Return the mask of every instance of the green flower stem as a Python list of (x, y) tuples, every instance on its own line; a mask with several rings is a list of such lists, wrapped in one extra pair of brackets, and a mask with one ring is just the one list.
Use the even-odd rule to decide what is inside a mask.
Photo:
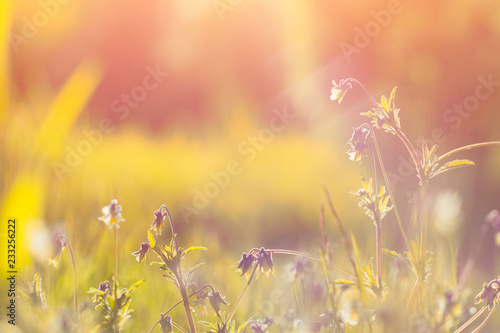
[(179, 325), (173, 321), (171, 321), (172, 326), (176, 327), (179, 331), (186, 333), (189, 333), (185, 330)]
[(374, 152), (371, 144), (369, 142), (368, 144), (368, 148), (369, 146), (370, 153), (372, 160), (372, 168), (373, 178), (372, 176), (375, 191), (379, 190), (378, 189), (377, 184), (377, 178), (376, 165), (376, 161)]
[[(380, 166), (385, 183), (390, 197), (393, 205), (393, 209), (396, 217), (397, 222), (404, 240), (407, 249), (411, 252), (411, 247), (401, 222), (401, 218), (394, 198), (391, 185), (389, 181), (384, 163), (381, 154), (377, 139), (374, 131), (371, 125), (367, 124), (363, 124), (362, 126), (366, 126), (370, 131), (374, 144), (374, 146)], [(375, 186), (375, 191), (379, 190)]]
[[(189, 295), (188, 294), (188, 298), (192, 298), (191, 297), (196, 295), (205, 289), (210, 288), (214, 294), (215, 292), (214, 288), (210, 285), (205, 285)], [(183, 303), (183, 300), (181, 299), (166, 310), (163, 314), (164, 315), (165, 315), (175, 308), (177, 306), (182, 303)], [(156, 326), (158, 325), (160, 320), (158, 319), (153, 325), (148, 332), (149, 333), (151, 333)]]
[(407, 307), (410, 307), (413, 303), (418, 291), (420, 287), (421, 281), (420, 283), (420, 279), (417, 275), (417, 279), (412, 289), (407, 305)]
[(469, 145), (458, 148), (451, 151), (439, 157), (438, 160), (439, 161), (443, 160), (443, 159), (448, 157), (455, 153), (471, 149), (485, 146), (494, 145), (500, 145), (500, 141), (493, 141), (489, 142), (486, 142), (474, 144)]
[(295, 281), (292, 282), (292, 283), (295, 299), (297, 307), (298, 308), (300, 317), (302, 317), (302, 312), (299, 301), (295, 285)]
[(422, 217), (421, 224), (421, 258), (425, 263), (426, 257), (426, 250), (428, 222), (428, 205), (427, 201), (428, 195), (428, 184), (427, 175), (421, 181), (422, 202), (421, 203), (421, 219)]
[(414, 164), (417, 171), (417, 174), (419, 177), (422, 176), (422, 168), (420, 159), (417, 152), (413, 146), (410, 141), (406, 136), (399, 128), (395, 127), (395, 128), (397, 135), (403, 143), (407, 149), (412, 159)]
[(381, 243), (382, 239), (381, 234), (381, 223), (380, 218), (376, 217), (375, 225), (376, 229), (376, 254), (377, 276), (377, 288), (380, 289), (382, 285), (382, 279), (381, 260), (382, 248)]
[(78, 309), (77, 302), (77, 294), (76, 273), (76, 267), (73, 252), (68, 239), (65, 235), (62, 235), (58, 237), (61, 238), (65, 241), (65, 244), (68, 248), (70, 255), (72, 263), (73, 274), (74, 294), (74, 314), (76, 322), (78, 323), (78, 314), (77, 307)]
[(488, 314), (488, 315), (478, 327), (473, 331), (470, 333), (474, 333), (479, 332), (479, 331), (486, 323), (488, 321), (495, 310), (498, 304), (498, 301), (495, 302), (493, 307)]
[[(337, 307), (335, 301), (335, 286), (333, 285), (329, 275), (326, 268), (326, 265), (330, 263), (329, 258), (329, 257), (324, 258), (321, 249), (318, 249), (318, 251), (319, 257), (321, 261), (321, 265), (326, 284), (327, 284), (329, 297), (332, 307), (333, 313), (337, 313)], [(339, 323), (338, 320), (334, 320), (335, 327), (340, 331), (338, 332), (342, 331)]]
[[(350, 240), (343, 226), (343, 224), (334, 207), (329, 193), (326, 187), (323, 184), (322, 187), (326, 197), (328, 205), (334, 217), (334, 220), (342, 236), (343, 244), (345, 248), (350, 262), (353, 267), (354, 271), (358, 270), (355, 261), (354, 263), (354, 258), (351, 245)], [(356, 277), (354, 274), (348, 273), (350, 276)], [(315, 260), (317, 259), (312, 259)]]
[(374, 104), (378, 107), (378, 103), (375, 99), (370, 93), (364, 86), (364, 85), (360, 83), (357, 79), (351, 78), (346, 79), (344, 80), (347, 81), (355, 83), (360, 87), (361, 87), (366, 94)]
[(163, 205), (160, 207), (160, 211), (163, 208), (166, 212), (168, 217), (171, 229), (173, 240), (174, 238), (174, 242), (176, 250), (178, 250), (176, 236), (173, 220), (172, 219), (170, 213), (168, 209), (165, 205)]
[(115, 224), (113, 228), (114, 228), (114, 289), (115, 305), (115, 309), (118, 304), (117, 299), (118, 301), (117, 294), (118, 283), (117, 272), (117, 262), (118, 262), (117, 258), (118, 254), (117, 239), (117, 225)]
[[(479, 311), (465, 323), (453, 333), (459, 333), (461, 332), (471, 324), (480, 316), (481, 316), (483, 312), (487, 309), (487, 306), (485, 306)], [(490, 315), (492, 312), (493, 311), (490, 311)]]
[(181, 295), (183, 303), (191, 333), (196, 333), (196, 326), (195, 326), (188, 298), (184, 281), (182, 277), (181, 270), (179, 266), (178, 271), (173, 272), (176, 278)]
[(241, 294), (230, 313), (225, 322), (223, 326), (225, 328), (227, 327), (235, 313), (242, 300), (249, 288), (250, 284), (253, 279), (255, 275), (256, 271), (259, 267), (258, 263), (253, 264), (255, 265), (251, 275), (246, 285)]

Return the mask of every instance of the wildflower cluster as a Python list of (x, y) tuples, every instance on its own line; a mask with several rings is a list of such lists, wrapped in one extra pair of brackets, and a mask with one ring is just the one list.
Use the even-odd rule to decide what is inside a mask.
[[(351, 78), (333, 82), (331, 99), (341, 102), (347, 92), (355, 84), (362, 88), (374, 105), (370, 110), (360, 114), (370, 118), (370, 124), (365, 124), (354, 128), (352, 137), (347, 144), (351, 147), (347, 152), (351, 161), (360, 162), (369, 151), (372, 156), (373, 177), (367, 181), (362, 177), (362, 189), (352, 193), (360, 199), (359, 205), (376, 225), (376, 271), (373, 267), (373, 260), (367, 265), (361, 265), (354, 235), (349, 243), (339, 219), (331, 204), (332, 211), (337, 220), (340, 231), (344, 233), (344, 244), (349, 254), (354, 253), (356, 258), (351, 260), (357, 280), (336, 280), (339, 284), (357, 286), (360, 292), (361, 303), (365, 312), (369, 312), (365, 289), (372, 291), (377, 298), (379, 306), (374, 309), (382, 314), (380, 301), (385, 302), (387, 294), (391, 292), (386, 284), (382, 283), (382, 251), (400, 262), (404, 262), (415, 276), (415, 283), (408, 297), (407, 306), (415, 311), (415, 315), (424, 317), (426, 325), (413, 329), (438, 332), (442, 327), (449, 331), (456, 325), (458, 316), (463, 316), (465, 311), (456, 310), (456, 307), (464, 306), (465, 302), (459, 300), (461, 292), (452, 292), (444, 293), (445, 305), (440, 312), (440, 317), (432, 319), (415, 307), (416, 303), (422, 304), (424, 292), (432, 270), (433, 253), (427, 248), (428, 200), (428, 186), (431, 179), (447, 171), (460, 167), (474, 165), (474, 162), (464, 159), (458, 159), (446, 162), (451, 155), (470, 149), (485, 146), (500, 144), (500, 142), (488, 142), (459, 147), (440, 156), (437, 155), (437, 145), (430, 147), (423, 141), (420, 153), (415, 148), (402, 130), (399, 114), (401, 110), (395, 105), (396, 87), (392, 90), (389, 98), (382, 96), (379, 103), (375, 100), (361, 83)], [(395, 202), (375, 134), (375, 129), (380, 129), (395, 136), (403, 143), (411, 158), (419, 180), (420, 194), (417, 201), (416, 220), (420, 225), (420, 242), (409, 241)], [(393, 210), (407, 249), (404, 255), (386, 249), (382, 250), (381, 221), (391, 210)], [(488, 309), (490, 313), (474, 332), (482, 328), (496, 307), (500, 292), (500, 281), (494, 280), (483, 286), (483, 290), (476, 296), (475, 303), (485, 302), (485, 307), (454, 332), (460, 333), (478, 319), (482, 312)], [(381, 315), (378, 322), (376, 317), (364, 317), (369, 326), (380, 323), (396, 331), (405, 325), (400, 323), (398, 328), (394, 328), (394, 324)], [(495, 231), (500, 230), (497, 224), (499, 213), (494, 211), (488, 215), (487, 220)], [(385, 184), (377, 190), (376, 156)], [(335, 295), (335, 286), (330, 293), (333, 299)]]
[[(174, 223), (167, 207), (163, 205), (153, 213), (153, 221), (149, 220), (143, 240), (129, 258), (130, 262), (148, 263), (158, 268), (165, 282), (165, 288), (173, 288), (179, 299), (159, 314), (149, 333), (159, 329), (163, 333), (172, 333), (175, 329), (183, 332), (196, 333), (203, 325), (205, 332), (222, 333), (243, 333), (250, 330), (255, 333), (282, 332), (328, 332), (332, 333), (355, 332), (464, 332), (475, 324), (477, 333), (490, 319), (500, 301), (500, 277), (485, 284), (474, 300), (475, 305), (483, 305), (472, 312), (471, 291), (464, 285), (478, 251), (469, 257), (461, 273), (457, 272), (454, 245), (447, 241), (451, 255), (450, 271), (433, 269), (434, 255), (427, 243), (428, 224), (429, 182), (436, 176), (459, 167), (474, 165), (472, 161), (461, 159), (449, 161), (449, 157), (469, 149), (500, 143), (488, 142), (461, 147), (438, 156), (438, 145), (430, 147), (425, 143), (417, 150), (403, 132), (395, 99), (397, 87), (391, 91), (389, 98), (382, 96), (378, 103), (356, 79), (345, 79), (333, 84), (331, 99), (340, 103), (354, 85), (361, 87), (373, 104), (370, 110), (360, 114), (370, 118), (370, 122), (354, 127), (352, 136), (347, 143), (349, 160), (363, 163), (366, 156), (371, 156), (371, 177), (361, 177), (361, 188), (350, 193), (357, 197), (358, 203), (375, 227), (375, 251), (372, 257), (362, 255), (355, 235), (344, 225), (325, 187), (326, 201), (339, 232), (345, 255), (340, 247), (332, 247), (336, 238), (328, 239), (323, 202), (320, 213), (321, 243), (316, 255), (291, 250), (257, 247), (243, 253), (240, 260), (233, 265), (244, 286), (237, 298), (225, 297), (210, 284), (196, 285), (202, 279), (196, 275), (203, 262), (188, 266), (185, 259), (188, 255), (208, 249), (202, 246), (180, 246)], [(102, 215), (98, 219), (113, 232), (114, 269), (104, 282), (87, 290), (95, 307), (96, 331), (117, 333), (123, 331), (133, 312), (131, 308), (132, 295), (145, 280), (141, 279), (127, 288), (120, 288), (118, 276), (118, 229), (123, 221), (122, 207), (115, 199), (102, 208)], [(405, 212), (411, 216), (401, 219), (377, 140), (377, 132), (387, 132), (396, 140), (400, 140), (410, 156), (417, 174), (418, 188), (411, 206)], [(283, 284), (291, 289), (279, 305), (271, 309), (263, 308), (259, 315), (240, 314), (245, 297), (262, 273), (267, 277), (276, 275), (275, 257), (281, 255), (297, 257), (285, 270), (288, 277)], [(80, 331), (85, 306), (78, 307), (75, 257), (68, 236), (60, 235), (56, 240), (56, 251), (48, 264), (65, 269), (63, 253), (69, 253), (73, 269), (74, 297), (74, 315), (70, 327), (61, 331)], [(44, 310), (48, 309), (46, 292), (42, 287), (42, 276), (36, 272), (32, 283), (18, 288), (21, 295), (33, 305)], [(406, 246), (401, 252), (383, 248), (382, 227), (390, 229), (392, 220), (386, 216), (392, 215), (401, 230), (402, 242), (392, 242), (391, 246)], [(488, 215), (482, 230), (484, 236), (492, 229), (498, 245), (500, 241), (500, 213), (494, 209)], [(178, 305), (183, 306), (184, 313), (173, 311)], [(157, 261), (147, 260), (152, 254)], [(266, 279), (258, 284), (270, 283)]]

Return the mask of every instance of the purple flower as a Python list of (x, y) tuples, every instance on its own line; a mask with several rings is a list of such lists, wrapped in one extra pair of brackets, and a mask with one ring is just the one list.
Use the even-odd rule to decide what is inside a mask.
[(108, 281), (103, 281), (105, 282), (100, 283), (98, 290), (102, 291), (103, 292), (109, 291), (110, 290), (110, 286)]
[(369, 132), (367, 129), (360, 127), (353, 129), (353, 134), (351, 138), (348, 143), (351, 147), (351, 149), (347, 151), (348, 156), (349, 154), (349, 159), (356, 162), (360, 161), (362, 156), (366, 154), (366, 150), (369, 149), (369, 144), (367, 138)]
[(102, 210), (103, 216), (98, 219), (102, 221), (110, 228), (114, 226), (119, 227), (119, 223), (126, 220), (121, 216), (122, 209), (121, 205), (118, 205), (118, 201), (114, 198), (109, 205), (102, 208)]
[(56, 254), (51, 258), (48, 260), (49, 264), (49, 265), (53, 265), (56, 268), (58, 268), (59, 263), (61, 259), (63, 251), (66, 246), (66, 241), (64, 238), (60, 237), (58, 239), (58, 246)]
[(229, 303), (225, 301), (223, 297), (221, 296), (219, 291), (216, 291), (213, 293), (208, 294), (208, 298), (210, 303), (216, 312), (217, 314), (220, 310), (220, 305), (228, 305)]
[(162, 331), (162, 333), (171, 333), (173, 332), (172, 325), (172, 320), (171, 316), (168, 316), (162, 313), (160, 316), (159, 324)]
[(162, 211), (162, 208), (160, 208), (160, 209), (154, 212), (155, 218), (151, 227), (151, 229), (153, 229), (157, 235), (160, 235), (163, 228), (164, 221), (166, 216), (167, 216), (167, 213)]
[(309, 259), (303, 258), (299, 258), (289, 266), (288, 271), (289, 269), (289, 277), (292, 281), (296, 279), (300, 276), (303, 276), (304, 273), (310, 269), (311, 263)]
[(500, 281), (498, 280), (492, 280), (489, 284), (485, 283), (484, 282), (482, 291), (475, 297), (475, 304), (479, 304), (483, 300), (487, 305), (490, 310), (493, 306), (496, 298), (500, 290)]
[(336, 84), (335, 80), (332, 81), (333, 85), (332, 89), (331, 90), (331, 100), (333, 101), (337, 100), (339, 104), (340, 104), (345, 94), (348, 90), (352, 88), (352, 86), (348, 79), (347, 81), (343, 79), (339, 81), (339, 84)]
[(328, 309), (327, 308), (319, 317), (319, 321), (322, 326), (327, 327), (332, 325), (334, 321), (334, 314), (332, 310)]
[(142, 262), (151, 246), (150, 247), (149, 241), (145, 242), (142, 242), (141, 244), (141, 248), (137, 251), (132, 253), (132, 255), (134, 255), (139, 263)]
[(251, 326), (252, 330), (257, 333), (265, 333), (264, 329), (263, 328), (263, 324), (261, 324), (253, 323)]
[(272, 253), (268, 251), (266, 251), (263, 247), (259, 252), (259, 264), (262, 272), (267, 276), (271, 273), (275, 274), (274, 273), (274, 266), (272, 258)]
[(242, 258), (239, 262), (238, 264), (237, 271), (241, 271), (241, 276), (246, 275), (248, 279), (251, 273), (249, 270), (252, 266), (255, 261), (256, 261), (256, 257), (254, 255), (250, 254), (243, 253)]
[(205, 292), (200, 292), (197, 296), (196, 300), (192, 300), (190, 303), (192, 310), (197, 316), (201, 316), (205, 314), (206, 312), (205, 304), (206, 304), (207, 293)]
[(265, 333), (268, 327), (274, 323), (274, 319), (266, 316), (265, 320), (262, 322), (254, 322), (251, 326), (252, 330), (257, 333)]

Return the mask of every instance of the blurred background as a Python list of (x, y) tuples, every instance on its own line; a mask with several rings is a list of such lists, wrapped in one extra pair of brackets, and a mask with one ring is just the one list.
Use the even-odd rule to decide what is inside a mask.
[[(72, 243), (79, 271), (80, 295), (112, 276), (112, 233), (98, 220), (101, 208), (116, 198), (123, 207), (124, 222), (119, 231), (120, 275), (127, 286), (151, 270), (151, 279), (136, 294), (154, 295), (161, 282), (155, 269), (139, 266), (129, 253), (137, 250), (162, 203), (169, 207), (184, 245), (206, 245), (210, 251), (197, 256), (211, 266), (201, 274), (222, 286), (221, 276), (235, 274), (230, 265), (240, 259), (242, 251), (261, 246), (314, 252), (320, 243), (319, 214), (324, 195), (322, 185), (328, 188), (340, 216), (355, 233), (368, 261), (374, 247), (373, 226), (357, 207), (357, 198), (347, 193), (360, 188), (359, 175), (371, 176), (370, 160), (353, 164), (345, 153), (353, 128), (368, 120), (358, 114), (371, 108), (371, 100), (356, 86), (346, 96), (341, 105), (330, 100), (332, 81), (353, 76), (378, 100), (398, 85), (396, 104), (399, 108), (403, 130), (418, 148), (422, 139), (440, 145), (438, 154), (471, 143), (500, 139), (500, 38), (499, 3), (495, 1), (326, 1), (196, 0), (107, 1), (43, 0), (1, 2), (0, 92), (0, 169), (1, 238), (5, 243), (8, 217), (17, 218), (17, 252), (18, 278), (29, 282), (37, 271), (44, 274), (49, 305), (54, 311), (71, 302), (72, 293), (53, 289), (72, 282), (70, 262), (64, 259), (58, 271), (46, 265), (57, 234), (65, 233)], [(431, 185), (433, 236), (438, 242), (454, 244), (459, 252), (459, 267), (475, 247), (486, 213), (500, 208), (500, 149), (482, 148), (461, 155), (477, 162), (476, 166), (453, 171), (438, 178)], [(417, 181), (404, 146), (389, 134), (380, 132), (378, 138), (406, 229), (412, 234), (412, 203)], [(475, 272), (477, 288), (498, 274), (498, 251), (491, 233), (482, 241)], [(138, 296), (132, 307), (151, 322), (178, 296), (167, 290), (165, 299), (154, 303), (150, 310), (141, 309), (146, 296)], [(403, 252), (404, 245), (392, 213), (384, 221), (384, 246)], [(331, 215), (327, 214), (327, 230), (334, 249), (341, 246)], [(234, 300), (244, 281), (224, 292)]]

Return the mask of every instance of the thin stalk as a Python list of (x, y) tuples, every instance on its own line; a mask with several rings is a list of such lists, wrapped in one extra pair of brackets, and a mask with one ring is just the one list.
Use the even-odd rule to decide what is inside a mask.
[(379, 107), (379, 105), (377, 101), (375, 99), (370, 93), (364, 86), (364, 85), (360, 83), (357, 79), (351, 78), (349, 78), (344, 81), (351, 81), (355, 83), (363, 89), (363, 90), (373, 103), (378, 107)]
[(455, 153), (471, 149), (485, 146), (494, 145), (500, 145), (500, 141), (492, 141), (490, 142), (486, 142), (473, 144), (464, 146), (450, 151), (443, 155), (438, 158), (438, 162), (450, 156)]
[(303, 305), (305, 309), (308, 309), (308, 305), (306, 301), (306, 293), (305, 289), (304, 278), (302, 277), (301, 276), (302, 293)]
[(171, 229), (172, 236), (174, 239), (175, 248), (178, 249), (177, 244), (176, 234), (175, 231), (174, 224), (169, 211), (167, 207), (164, 205), (163, 204), (160, 208), (161, 211), (162, 207), (166, 212), (168, 217)]
[[(196, 295), (202, 291), (207, 288), (209, 288), (213, 291), (211, 292), (215, 292), (215, 291), (212, 286), (208, 285), (206, 285), (193, 292), (192, 294), (188, 295), (188, 298), (192, 298), (191, 297)], [(163, 314), (164, 315), (165, 315), (175, 308), (177, 306), (183, 302), (182, 299), (180, 300), (168, 308)], [(159, 324), (160, 319), (158, 319), (153, 325), (148, 332), (149, 333), (151, 333), (155, 327)]]
[(326, 197), (328, 205), (334, 217), (334, 220), (342, 236), (343, 242), (343, 244), (346, 250), (348, 257), (349, 260), (355, 271), (356, 271), (357, 267), (355, 262), (354, 262), (352, 250), (350, 241), (344, 228), (342, 221), (338, 215), (334, 207), (329, 193), (327, 189), (323, 184), (322, 187)]
[[(271, 252), (277, 254), (284, 254), (297, 256), (301, 257), (320, 262), (323, 262), (320, 258), (310, 255), (302, 253), (297, 251), (278, 249), (269, 249), (265, 251)], [(327, 265), (340, 271), (354, 278), (358, 277), (354, 274), (348, 271), (342, 267), (335, 264), (328, 263)]]
[(372, 168), (373, 178), (372, 176), (375, 191), (379, 190), (378, 189), (377, 184), (377, 179), (376, 164), (375, 153), (374, 155), (373, 149), (371, 144), (369, 144), (370, 153), (372, 160)]
[(249, 288), (250, 284), (254, 277), (257, 269), (259, 268), (259, 264), (255, 262), (255, 265), (251, 275), (244, 289), (243, 290), (234, 306), (226, 320), (223, 326), (226, 327), (230, 322), (242, 300)]
[(179, 271), (174, 272), (179, 288), (181, 294), (182, 300), (186, 314), (191, 333), (196, 333), (196, 326), (195, 326), (191, 311), (185, 285), (180, 272), (180, 268), (179, 266)]
[(407, 149), (411, 156), (414, 164), (416, 168), (419, 179), (422, 175), (422, 168), (420, 159), (417, 152), (413, 146), (410, 141), (406, 136), (399, 128), (395, 128), (397, 135), (403, 143)]
[[(320, 248), (318, 251), (320, 259), (321, 259), (321, 265), (325, 279), (325, 281), (328, 287), (328, 292), (330, 300), (332, 307), (333, 313), (337, 313), (337, 309), (335, 301), (335, 287), (332, 283), (329, 275), (326, 269), (326, 264), (330, 263), (328, 258), (327, 257), (325, 261), (323, 258), (323, 254)], [(337, 319), (334, 322), (335, 326), (339, 331), (339, 333), (341, 329)]]
[(324, 202), (322, 199), (320, 209), (320, 215), (319, 220), (323, 246), (325, 250), (326, 254), (325, 252), (326, 261), (329, 262), (331, 257), (330, 248), (326, 232), (326, 228), (324, 220)]
[(476, 245), (473, 251), (470, 253), (462, 271), (458, 278), (458, 289), (462, 289), (475, 263), (475, 259), (476, 259), (484, 239), (488, 232), (489, 228), (491, 224), (489, 223), (483, 223), (478, 239), (475, 243)]
[(189, 333), (185, 330), (179, 325), (173, 321), (171, 321), (172, 325), (178, 329), (180, 331), (185, 333)]
[(453, 333), (460, 333), (472, 323), (487, 309), (487, 306), (485, 306), (479, 311), (465, 323), (459, 328)]
[(407, 305), (407, 307), (410, 307), (414, 301), (415, 298), (417, 293), (417, 289), (419, 289), (420, 281), (419, 277), (417, 275), (417, 279), (412, 289), (412, 291), (409, 298)]
[(298, 296), (297, 294), (295, 285), (295, 281), (293, 282), (292, 283), (293, 289), (296, 303), (300, 316), (301, 318), (302, 316), (302, 312), (299, 301)]
[(426, 257), (426, 246), (427, 240), (428, 218), (428, 205), (427, 201), (428, 195), (428, 182), (426, 178), (421, 180), (421, 190), (422, 196), (421, 201), (422, 199), (421, 206), (421, 219), (422, 217), (421, 224), (421, 258), (425, 263)]
[(474, 333), (479, 332), (479, 331), (486, 323), (488, 321), (495, 310), (498, 304), (498, 300), (497, 302), (494, 302), (494, 306), (493, 307), (488, 314), (488, 315), (478, 327), (473, 331), (470, 333)]
[(76, 273), (76, 267), (73, 252), (68, 239), (65, 235), (60, 235), (59, 238), (63, 239), (65, 243), (65, 244), (68, 248), (70, 255), (72, 264), (73, 274), (74, 294), (74, 314), (76, 322), (78, 323), (77, 300), (77, 294)]
[(381, 238), (381, 222), (377, 216), (377, 218), (375, 223), (376, 231), (376, 255), (377, 277), (377, 288), (380, 289), (382, 285), (382, 279), (381, 260), (382, 248), (381, 243), (382, 239)]
[(118, 254), (117, 239), (117, 227), (118, 226), (114, 225), (114, 271), (114, 288), (115, 306), (117, 305), (117, 287), (118, 282), (117, 275), (117, 262), (118, 262), (117, 258)]
[[(375, 149), (385, 183), (390, 197), (393, 205), (393, 209), (396, 217), (397, 222), (404, 240), (407, 249), (411, 252), (411, 247), (401, 222), (401, 218), (395, 201), (391, 186), (389, 181), (384, 163), (381, 154), (377, 139), (376, 138), (375, 133), (371, 125), (367, 124), (363, 124), (362, 126), (366, 126), (369, 128), (374, 144)], [(376, 186), (375, 188), (376, 192), (377, 190)]]

